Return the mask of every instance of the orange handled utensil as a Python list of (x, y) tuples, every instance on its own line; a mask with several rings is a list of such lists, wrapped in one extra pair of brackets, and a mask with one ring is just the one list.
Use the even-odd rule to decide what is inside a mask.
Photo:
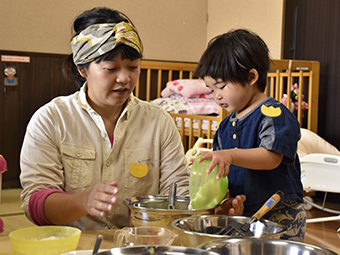
[(249, 229), (251, 224), (255, 221), (260, 219), (277, 204), (284, 195), (282, 191), (278, 191), (269, 198), (266, 202), (250, 219), (250, 220), (243, 224), (236, 222), (237, 221), (232, 222), (218, 231), (216, 234), (220, 235), (239, 236), (254, 236), (254, 235)]

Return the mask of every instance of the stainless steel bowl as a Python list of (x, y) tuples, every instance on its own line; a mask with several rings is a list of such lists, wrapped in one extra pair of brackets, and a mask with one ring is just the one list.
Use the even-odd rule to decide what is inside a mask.
[[(242, 224), (246, 223), (250, 218), (242, 216), (213, 215), (202, 215), (200, 216), (193, 216), (179, 219), (175, 220), (171, 223), (171, 226), (175, 232), (179, 234), (180, 238), (181, 245), (189, 247), (196, 247), (202, 244), (210, 241), (217, 240), (234, 238), (236, 237), (231, 236), (214, 234), (218, 231), (217, 230), (230, 224), (235, 221)], [(259, 238), (274, 239), (279, 239), (286, 230), (284, 226), (280, 224), (270, 221), (264, 220), (253, 222), (250, 226), (250, 231), (255, 235), (251, 239)]]
[(219, 255), (219, 254), (212, 251), (205, 250), (201, 249), (188, 248), (179, 246), (132, 246), (134, 247), (120, 248), (114, 248), (110, 250), (98, 253), (96, 254), (105, 255), (114, 255), (112, 254), (119, 255), (132, 254), (136, 255), (138, 254), (155, 255), (166, 254), (177, 255), (175, 254), (182, 255), (186, 254), (199, 255)]
[(190, 198), (186, 196), (176, 196), (174, 209), (168, 209), (168, 205), (169, 197), (167, 196), (158, 195), (156, 196), (152, 196), (132, 197), (131, 199), (127, 199), (123, 202), (129, 209), (130, 224), (135, 227), (138, 226), (158, 226), (170, 228), (170, 223), (177, 219), (194, 215), (212, 214), (214, 209), (194, 210), (189, 210), (188, 207), (190, 202)]
[(201, 247), (203, 249), (216, 252), (220, 254), (237, 255), (245, 254), (250, 255), (264, 254), (273, 255), (271, 254), (280, 255), (292, 255), (290, 254), (299, 255), (336, 255), (338, 254), (328, 249), (313, 245), (305, 243), (293, 241), (282, 240), (260, 239), (256, 239), (236, 238), (234, 239), (229, 239), (214, 241), (209, 242)]

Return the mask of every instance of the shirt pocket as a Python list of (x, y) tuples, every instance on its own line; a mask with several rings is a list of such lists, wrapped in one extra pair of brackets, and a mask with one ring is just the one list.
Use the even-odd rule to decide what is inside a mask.
[(61, 147), (61, 153), (62, 161), (64, 166), (65, 180), (66, 181), (65, 186), (73, 189), (77, 189), (86, 187), (91, 185), (93, 172), (94, 163), (96, 152), (94, 148), (88, 148), (75, 145), (71, 144), (63, 144)]
[(154, 172), (154, 168), (151, 154), (147, 151), (143, 149), (139, 148), (139, 149), (124, 149), (125, 169), (125, 188), (136, 190), (145, 190), (149, 189), (152, 185), (154, 180), (159, 180), (159, 176)]

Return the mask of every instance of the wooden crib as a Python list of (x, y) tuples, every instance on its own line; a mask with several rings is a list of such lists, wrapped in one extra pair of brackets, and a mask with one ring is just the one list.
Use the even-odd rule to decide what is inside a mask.
[[(315, 61), (285, 60), (272, 60), (271, 69), (268, 73), (268, 78), (266, 94), (280, 101), (285, 93), (287, 96), (287, 105), (291, 105), (291, 85), (297, 83), (299, 87), (298, 100), (297, 105), (298, 109), (294, 112), (301, 126), (314, 132), (317, 133), (318, 117), (319, 87), (319, 62)], [(195, 63), (143, 60), (141, 64), (141, 75), (135, 90), (135, 95), (139, 98), (148, 101), (161, 97), (161, 91), (165, 88), (168, 81), (179, 79), (193, 79), (193, 72), (196, 66)], [(219, 116), (212, 116), (170, 113), (177, 126), (181, 136), (185, 151), (192, 147), (199, 137), (212, 139), (219, 124), (229, 113), (221, 108)], [(308, 108), (307, 110), (302, 107), (304, 101), (308, 103)]]

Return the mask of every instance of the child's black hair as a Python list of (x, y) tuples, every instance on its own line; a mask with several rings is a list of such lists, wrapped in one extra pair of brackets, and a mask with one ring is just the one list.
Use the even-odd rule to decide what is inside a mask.
[(249, 71), (252, 69), (256, 69), (259, 75), (258, 81), (257, 83), (260, 90), (264, 92), (267, 81), (267, 73), (270, 67), (270, 60), (268, 48), (266, 44), (257, 34), (245, 29), (236, 29), (214, 37), (209, 43), (207, 48), (203, 54), (194, 72), (194, 75), (202, 78), (209, 76), (214, 79), (222, 79), (223, 81), (238, 82), (244, 85), (249, 81)]

